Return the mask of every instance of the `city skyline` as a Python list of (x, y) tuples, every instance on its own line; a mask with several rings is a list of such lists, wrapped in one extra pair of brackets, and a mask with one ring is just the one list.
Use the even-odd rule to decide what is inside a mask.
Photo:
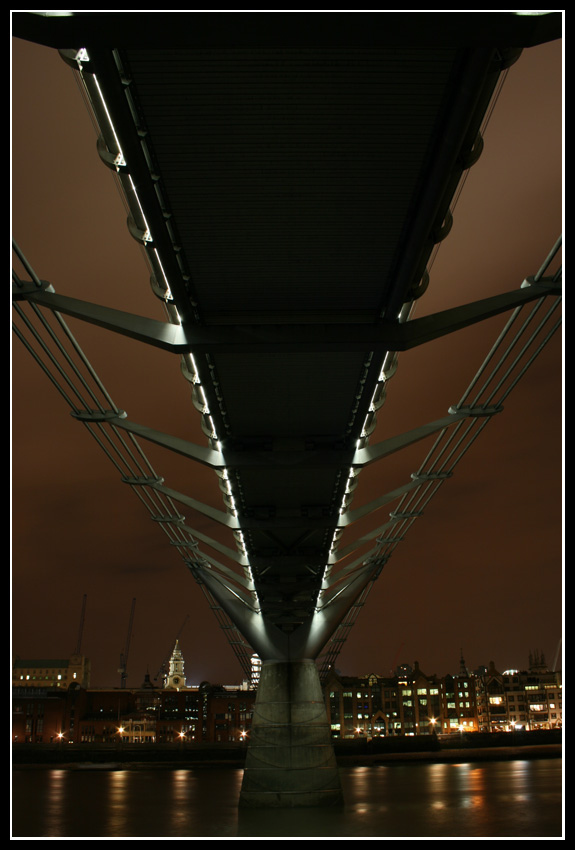
[[(33, 673), (41, 673), (38, 687), (67, 689), (70, 684), (68, 677), (80, 676), (86, 681), (78, 682), (83, 687), (90, 690), (126, 689), (131, 690), (153, 687), (159, 689), (174, 688), (178, 690), (196, 689), (206, 682), (215, 686), (242, 688), (254, 681), (254, 670), (259, 679), (259, 665), (254, 666), (254, 658), (259, 660), (258, 656), (252, 656), (252, 679), (240, 676), (232, 681), (223, 681), (213, 677), (193, 680), (186, 672), (193, 662), (187, 661), (177, 640), (170, 657), (166, 659), (161, 674), (153, 681), (148, 671), (139, 682), (134, 671), (131, 683), (124, 686), (113, 683), (95, 686), (89, 681), (91, 659), (85, 655), (56, 659), (45, 656), (23, 658), (18, 656), (13, 659), (13, 686), (17, 686), (18, 671), (28, 669)], [(453, 668), (437, 673), (432, 666), (421, 664), (418, 657), (413, 660), (400, 662), (394, 669), (383, 672), (373, 669), (340, 670), (336, 663), (332, 671), (337, 677), (362, 679), (375, 676), (381, 679), (396, 678), (413, 674), (439, 678), (463, 676), (477, 677), (483, 676), (492, 668), (501, 675), (519, 672), (525, 674), (532, 670), (562, 673), (562, 641), (559, 642), (553, 659), (549, 659), (537, 648), (530, 648), (526, 654), (527, 661), (510, 667), (501, 667), (492, 659), (485, 664), (481, 663), (474, 668), (468, 665), (462, 651)], [(63, 663), (68, 665), (68, 674), (54, 679), (54, 671)], [(181, 678), (177, 686), (169, 681), (174, 674)], [(31, 687), (29, 683), (23, 683), (22, 687)], [(46, 677), (49, 681), (41, 683)], [(32, 665), (36, 665), (36, 669), (32, 670)]]
[[(343, 671), (382, 673), (405, 661), (440, 675), (457, 667), (461, 649), (471, 670), (494, 661), (498, 669), (526, 665), (528, 651), (539, 649), (551, 665), (562, 634), (562, 338), (557, 334), (460, 468), (386, 566), (335, 665)], [(147, 669), (153, 676), (171, 651), (178, 633), (184, 656), (196, 659), (197, 679), (237, 681), (242, 673), (220, 627), (187, 569), (92, 442), (18, 344), (13, 341), (12, 526), (13, 652), (21, 657), (67, 657), (76, 646), (83, 595), (88, 595), (82, 650), (92, 661), (94, 686), (120, 684), (117, 669), (126, 638), (132, 598), (137, 600), (131, 640), (128, 687), (139, 684)], [(97, 157), (94, 131), (71, 72), (53, 50), (13, 40), (13, 236), (40, 277), (51, 281), (56, 291), (157, 318), (159, 314), (139, 248), (129, 235), (122, 205), (110, 176)], [(527, 50), (510, 70), (488, 126), (483, 155), (470, 172), (454, 214), (454, 228), (435, 258), (429, 290), (417, 306), (417, 316), (518, 287), (526, 276), (534, 274), (560, 233), (562, 217), (562, 43), (556, 42)], [(197, 442), (205, 441), (176, 359), (70, 319), (70, 325), (116, 403), (137, 421)], [(401, 357), (372, 442), (442, 416), (459, 398), (504, 322), (501, 316)], [(168, 483), (221, 507), (221, 495), (214, 476), (153, 450), (148, 453)], [(392, 480), (414, 470), (423, 453), (417, 450), (361, 475), (356, 508), (384, 475)]]
[[(55, 666), (34, 670), (34, 662), (23, 663), (12, 673), (17, 704), (12, 741), (22, 743), (45, 743), (62, 738), (87, 745), (113, 742), (150, 743), (191, 742), (195, 740), (222, 742), (249, 739), (258, 685), (205, 682), (191, 685), (186, 684), (182, 657), (176, 645), (165, 682), (155, 687), (148, 678), (138, 689), (93, 689), (86, 683), (77, 664), (75, 674)], [(527, 671), (512, 670), (500, 671), (492, 664), (474, 674), (464, 669), (442, 676), (427, 673), (418, 666), (398, 669), (393, 676), (328, 674), (322, 688), (332, 739), (378, 736), (507, 732), (561, 729), (563, 720), (562, 675), (548, 671), (543, 658), (535, 654)], [(37, 678), (53, 680), (39, 691)], [(72, 713), (65, 708), (71, 701), (78, 710)], [(22, 701), (27, 699), (31, 710), (25, 712)], [(54, 687), (57, 672), (60, 685)], [(68, 687), (73, 677), (76, 687)], [(52, 715), (46, 726), (46, 714)]]

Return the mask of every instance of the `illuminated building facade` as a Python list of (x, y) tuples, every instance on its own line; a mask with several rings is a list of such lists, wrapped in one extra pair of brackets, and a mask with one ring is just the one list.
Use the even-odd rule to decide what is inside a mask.
[(509, 670), (499, 674), (492, 661), (486, 674), (476, 679), (476, 684), (479, 727), (480, 731), (493, 731), (528, 730), (562, 728), (563, 723), (562, 708), (562, 682), (560, 672), (550, 672), (540, 656), (530, 657), (529, 671)]
[(168, 744), (176, 742), (241, 742), (249, 735), (256, 692), (247, 689), (203, 683), (198, 687), (175, 689), (159, 689), (151, 687), (148, 678), (140, 689), (89, 690), (74, 686), (67, 691), (47, 688), (13, 688), (13, 719), (12, 740), (16, 743), (45, 743), (62, 742), (94, 744), (133, 743), (149, 743)]
[(435, 676), (425, 676), (416, 661), (413, 669), (404, 665), (399, 675), (392, 677), (382, 677), (373, 674), (365, 677), (341, 677), (334, 673), (330, 674), (325, 690), (325, 695), (332, 738), (351, 738), (360, 735), (370, 736), (418, 735), (440, 733), (442, 682)]
[(21, 659), (17, 657), (13, 662), (12, 675), (12, 687), (51, 688), (68, 688), (73, 682), (85, 688), (90, 686), (91, 663), (89, 659), (82, 655), (75, 654), (66, 659)]
[(469, 673), (462, 667), (458, 674), (441, 677), (424, 675), (416, 661), (414, 667), (402, 665), (394, 677), (369, 676), (361, 677), (346, 677), (331, 673), (324, 688), (325, 699), (332, 738), (436, 734), (447, 735), (478, 732), (495, 732), (562, 728), (562, 686), (560, 673), (549, 671), (546, 667), (530, 665), (530, 671), (507, 670), (502, 674), (495, 669), (493, 662), (480, 672)]
[(436, 731), (446, 734), (451, 734), (455, 732), (477, 732), (479, 728), (477, 712), (475, 679), (467, 674), (460, 674), (456, 676), (446, 676), (442, 681), (442, 697), (441, 728)]
[(62, 729), (65, 715), (66, 690), (54, 688), (41, 688), (28, 686), (13, 689), (12, 708), (12, 741), (16, 743), (37, 742), (54, 742)]

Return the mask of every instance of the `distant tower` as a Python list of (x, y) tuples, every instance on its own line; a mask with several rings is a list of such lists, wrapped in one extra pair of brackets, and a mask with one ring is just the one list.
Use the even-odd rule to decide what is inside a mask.
[(464, 650), (460, 649), (460, 664), (459, 675), (462, 676), (468, 676), (469, 674), (465, 664), (465, 660), (463, 656), (463, 651)]
[(179, 642), (176, 640), (175, 646), (169, 661), (169, 670), (164, 682), (164, 688), (180, 690), (186, 686), (186, 682), (184, 674), (184, 661), (182, 653), (179, 647)]
[(544, 654), (538, 650), (533, 651), (535, 652), (529, 652), (529, 672), (538, 673), (548, 672), (548, 668), (546, 663)]
[(261, 670), (261, 658), (256, 654), (251, 655), (251, 670), (250, 689), (256, 690), (258, 686), (260, 678)]

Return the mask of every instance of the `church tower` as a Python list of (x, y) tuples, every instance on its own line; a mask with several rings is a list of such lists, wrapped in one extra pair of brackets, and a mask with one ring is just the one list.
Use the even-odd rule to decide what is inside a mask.
[(179, 647), (179, 643), (176, 639), (176, 643), (169, 662), (169, 669), (164, 681), (164, 689), (174, 689), (179, 690), (185, 687), (186, 683), (184, 672), (184, 661), (182, 653)]

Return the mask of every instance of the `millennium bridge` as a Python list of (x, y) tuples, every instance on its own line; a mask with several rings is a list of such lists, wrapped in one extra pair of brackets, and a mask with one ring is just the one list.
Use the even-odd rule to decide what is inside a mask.
[[(242, 807), (339, 805), (342, 794), (320, 687), (392, 553), (490, 421), (502, 412), (508, 396), (561, 324), (561, 235), (529, 277), (499, 294), (417, 318), (415, 306), (430, 287), (441, 286), (430, 271), (434, 253), (452, 228), (454, 201), (465, 176), (482, 154), (484, 123), (503, 76), (529, 48), (562, 37), (559, 13), (165, 14), (88, 12), (71, 14), (14, 13), (13, 35), (56, 50), (79, 80), (97, 130), (102, 167), (112, 170), (128, 209), (127, 232), (142, 245), (159, 311), (156, 319), (94, 303), (57, 293), (57, 281), (46, 281), (25, 250), (26, 234), (16, 235), (13, 297), (16, 333), (60, 393), (79, 426), (85, 427), (166, 535), (215, 611), (247, 676), (252, 654), (260, 655), (262, 669), (240, 801)], [(133, 421), (112, 399), (66, 324), (66, 315), (171, 354), (184, 376), (206, 440), (196, 443)], [(459, 398), (447, 399), (443, 417), (379, 442), (370, 440), (402, 353), (499, 315), (502, 330)], [(221, 508), (204, 503), (201, 492), (181, 492), (152, 467), (144, 451), (148, 442), (212, 471), (221, 489)], [(352, 506), (363, 470), (418, 442), (423, 446), (420, 464), (397, 489), (382, 489), (375, 499)], [(206, 520), (218, 531), (207, 535)]]

